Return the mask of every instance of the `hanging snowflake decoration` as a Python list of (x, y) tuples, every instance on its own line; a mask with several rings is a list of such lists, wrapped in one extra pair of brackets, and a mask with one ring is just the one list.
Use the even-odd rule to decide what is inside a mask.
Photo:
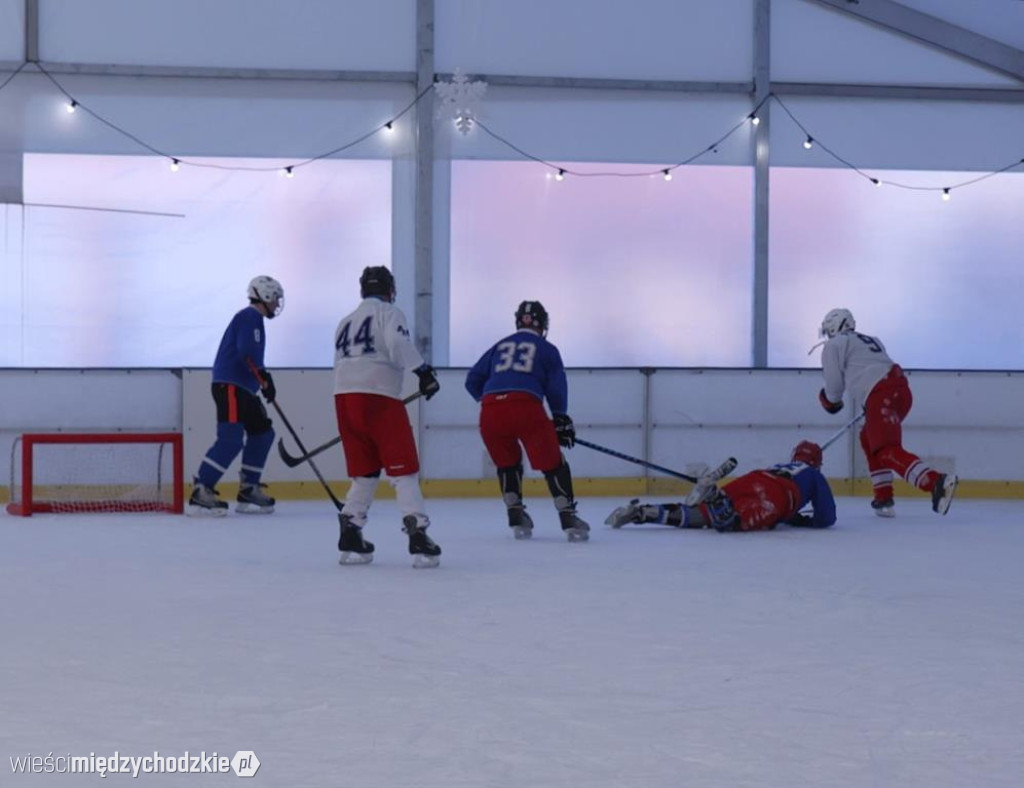
[(441, 100), (437, 110), (437, 118), (454, 120), (457, 129), (464, 135), (468, 133), (472, 127), (474, 119), (479, 115), (479, 107), (487, 88), (487, 83), (481, 80), (471, 81), (458, 67), (453, 74), (450, 82), (438, 81), (434, 87)]

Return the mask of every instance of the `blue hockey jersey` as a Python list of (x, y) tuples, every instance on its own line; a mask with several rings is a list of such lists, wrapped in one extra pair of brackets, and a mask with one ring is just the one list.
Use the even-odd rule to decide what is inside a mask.
[(478, 401), (486, 394), (519, 391), (528, 392), (547, 402), (552, 414), (567, 414), (567, 384), (564, 366), (558, 348), (532, 330), (521, 330), (501, 340), (482, 355), (467, 375), (465, 386), (468, 392)]
[(814, 527), (828, 527), (836, 522), (836, 508), (834, 498), (828, 482), (819, 469), (801, 462), (790, 462), (775, 465), (766, 470), (771, 473), (790, 479), (798, 487), (800, 499), (796, 508), (797, 512), (809, 503), (812, 508), (811, 515)]
[(216, 383), (232, 383), (255, 394), (260, 390), (259, 383), (251, 368), (250, 363), (261, 370), (264, 366), (265, 337), (263, 316), (255, 307), (250, 305), (237, 313), (230, 322), (224, 333), (214, 361), (212, 381)]

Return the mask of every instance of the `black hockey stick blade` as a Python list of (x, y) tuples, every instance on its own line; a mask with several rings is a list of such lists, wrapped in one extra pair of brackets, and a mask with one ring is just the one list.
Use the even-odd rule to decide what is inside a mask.
[(278, 444), (278, 451), (282, 461), (289, 467), (295, 467), (307, 461), (313, 457), (341, 442), (340, 436), (336, 436), (325, 443), (317, 447), (308, 453), (296, 457), (288, 454), (283, 444), (283, 439), (279, 439)]

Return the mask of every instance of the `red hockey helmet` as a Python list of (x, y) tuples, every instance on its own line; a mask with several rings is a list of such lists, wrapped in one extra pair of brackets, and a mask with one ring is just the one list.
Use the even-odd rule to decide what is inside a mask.
[(823, 453), (821, 447), (817, 444), (806, 440), (800, 442), (793, 450), (791, 459), (795, 462), (802, 462), (815, 468), (820, 468), (823, 460)]

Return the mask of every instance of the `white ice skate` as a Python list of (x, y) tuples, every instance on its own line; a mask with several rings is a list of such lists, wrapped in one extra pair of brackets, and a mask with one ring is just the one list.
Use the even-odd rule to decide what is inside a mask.
[(626, 506), (618, 507), (606, 518), (605, 523), (613, 528), (617, 529), (629, 523), (638, 523), (642, 522), (641, 509), (639, 505), (639, 499), (632, 499)]
[(945, 515), (949, 509), (958, 485), (958, 477), (954, 474), (944, 474), (939, 477), (932, 491), (932, 507), (935, 512), (939, 514)]
[(190, 498), (186, 507), (187, 516), (210, 517), (225, 517), (228, 511), (228, 504), (220, 499), (216, 489), (207, 487), (196, 481)]
[(730, 457), (717, 467), (700, 476), (692, 489), (683, 502), (688, 506), (694, 506), (707, 501), (714, 496), (717, 482), (733, 471), (738, 464), (736, 459)]

